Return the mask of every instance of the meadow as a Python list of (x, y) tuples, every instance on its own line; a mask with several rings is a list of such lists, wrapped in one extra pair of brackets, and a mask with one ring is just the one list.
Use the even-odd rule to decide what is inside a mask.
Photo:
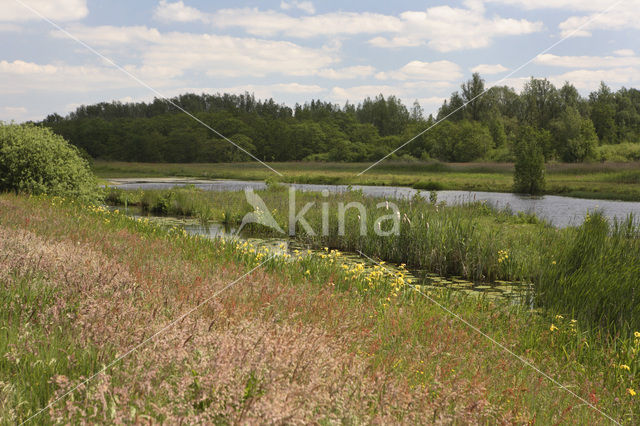
[[(640, 333), (628, 335), (605, 333), (563, 312), (532, 312), (527, 308), (443, 290), (424, 293), (400, 271), (389, 275), (382, 266), (369, 271), (354, 263), (344, 264), (341, 252), (327, 248), (323, 254), (287, 253), (258, 248), (246, 242), (214, 240), (188, 235), (182, 229), (163, 227), (94, 205), (45, 196), (32, 196), (0, 195), (0, 297), (5, 308), (0, 313), (0, 424), (20, 423), (80, 383), (67, 399), (53, 404), (32, 421), (45, 424), (61, 422), (198, 422), (224, 424), (244, 422), (395, 423), (610, 423), (606, 415), (622, 423), (637, 424)], [(444, 306), (585, 399), (576, 398), (445, 311)], [(82, 381), (161, 329), (162, 333), (84, 385)], [(572, 261), (572, 252), (594, 248), (578, 238), (559, 264)], [(598, 243), (624, 248), (622, 239)], [(193, 309), (192, 313), (165, 330), (165, 326)], [(257, 269), (231, 287), (227, 286), (260, 264)], [(588, 225), (579, 235), (593, 237)]]
[[(457, 190), (511, 192), (513, 188), (513, 163), (472, 162), (468, 163), (451, 163), (412, 161), (408, 162), (384, 161), (360, 176), (357, 175), (372, 163), (342, 163), (302, 162), (268, 163), (284, 176), (279, 176), (258, 163), (183, 163), (179, 164), (165, 163), (136, 163), (95, 161), (93, 168), (96, 174), (103, 179), (122, 177), (189, 177), (207, 179), (265, 180), (277, 182), (298, 183), (404, 186), (429, 190)], [(548, 163), (546, 167), (546, 194), (551, 194), (586, 198), (640, 201), (640, 162), (605, 163)]]

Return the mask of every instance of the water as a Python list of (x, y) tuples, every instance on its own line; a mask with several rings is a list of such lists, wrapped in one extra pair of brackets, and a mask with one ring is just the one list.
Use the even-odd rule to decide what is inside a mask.
[[(509, 208), (515, 212), (532, 213), (558, 227), (565, 227), (582, 223), (587, 212), (599, 210), (610, 219), (616, 218), (621, 220), (625, 219), (631, 214), (636, 215), (640, 214), (640, 202), (634, 202), (603, 200), (596, 200), (549, 195), (537, 197), (506, 193), (471, 191), (437, 191), (439, 201), (445, 201), (449, 204), (460, 204), (473, 201), (484, 201), (497, 208)], [(266, 183), (259, 181), (222, 180), (213, 181), (195, 180), (148, 180), (114, 179), (113, 182), (123, 189), (169, 189), (176, 186), (193, 185), (198, 188), (211, 191), (240, 191), (250, 187), (255, 190), (266, 189)], [(418, 190), (406, 187), (382, 186), (299, 184), (292, 184), (295, 188), (305, 191), (319, 191), (326, 190), (336, 193), (352, 190), (361, 190), (363, 194), (367, 196), (398, 199), (403, 198), (411, 198), (417, 194), (428, 199), (431, 191)]]

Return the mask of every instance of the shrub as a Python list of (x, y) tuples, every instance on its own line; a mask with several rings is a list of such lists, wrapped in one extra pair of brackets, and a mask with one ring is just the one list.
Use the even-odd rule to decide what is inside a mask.
[(88, 201), (94, 201), (100, 198), (96, 179), (90, 169), (88, 162), (82, 158), (77, 149), (64, 140), (61, 136), (54, 134), (50, 129), (28, 125), (0, 124), (0, 191), (10, 191), (34, 194), (46, 194), (78, 198)]
[(640, 160), (640, 143), (632, 143), (627, 142), (613, 145), (604, 145), (596, 147), (595, 152), (595, 156), (598, 160), (602, 161), (623, 162)]
[(545, 169), (543, 148), (546, 135), (542, 135), (537, 131), (530, 127), (523, 128), (515, 145), (515, 151), (516, 157), (514, 179), (514, 188), (515, 192), (535, 195), (543, 192), (545, 183)]

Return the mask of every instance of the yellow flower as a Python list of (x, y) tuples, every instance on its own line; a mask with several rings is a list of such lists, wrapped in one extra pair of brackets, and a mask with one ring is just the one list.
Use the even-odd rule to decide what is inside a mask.
[(552, 262), (552, 265), (556, 265), (556, 261), (554, 259)]
[(636, 331), (635, 333), (634, 331), (634, 335), (636, 338), (640, 338), (640, 332)]
[(310, 270), (306, 270), (305, 273), (305, 275), (310, 275)]
[(635, 396), (636, 395), (636, 391), (634, 389), (630, 388), (627, 389), (628, 393), (632, 396)]
[(553, 332), (558, 330), (558, 328), (553, 324), (551, 324), (550, 328), (550, 332), (551, 331)]
[(624, 370), (630, 371), (630, 367), (627, 365), (623, 364), (622, 363), (619, 367)]
[(565, 318), (561, 315), (556, 315), (555, 318), (558, 319), (563, 319)]

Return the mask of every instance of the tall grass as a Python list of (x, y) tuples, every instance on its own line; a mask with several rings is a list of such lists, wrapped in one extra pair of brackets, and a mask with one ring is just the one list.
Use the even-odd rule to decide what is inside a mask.
[(626, 221), (615, 221), (611, 223), (598, 211), (587, 216), (582, 225), (564, 238), (560, 249), (553, 252), (554, 260), (541, 270), (542, 274), (536, 282), (537, 298), (542, 305), (560, 312), (564, 312), (581, 321), (608, 328), (618, 333), (622, 333), (640, 329), (640, 229), (631, 216)]

